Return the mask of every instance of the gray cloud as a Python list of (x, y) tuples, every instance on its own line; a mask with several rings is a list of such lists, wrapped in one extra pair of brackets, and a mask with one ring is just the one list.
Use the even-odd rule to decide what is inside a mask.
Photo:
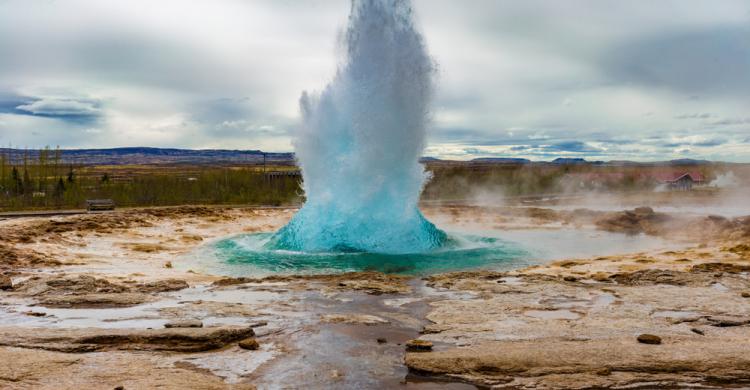
[(726, 118), (728, 119), (723, 119), (711, 122), (712, 125), (726, 125), (730, 126), (735, 125), (750, 124), (750, 118)]
[(681, 93), (689, 94), (738, 95), (750, 99), (750, 28), (750, 24), (717, 26), (710, 28), (671, 32), (663, 32), (633, 39), (625, 43), (613, 47), (603, 55), (601, 61), (602, 69), (617, 80), (642, 85), (669, 88)]
[(582, 153), (595, 153), (603, 151), (599, 148), (594, 147), (584, 142), (578, 141), (566, 141), (548, 145), (544, 145), (542, 148), (547, 151), (571, 152)]
[(678, 115), (673, 118), (677, 119), (707, 119), (716, 117), (718, 115), (711, 113), (693, 113), (691, 114), (684, 114)]
[[(470, 4), (448, 0), (414, 0), (415, 12), (440, 71), (427, 152), (439, 157), (490, 156), (545, 157), (561, 154), (599, 158), (664, 159), (692, 152), (694, 157), (717, 156), (736, 161), (750, 160), (747, 144), (747, 109), (750, 98), (750, 3), (744, 0), (725, 0), (719, 8), (710, 0), (621, 1), (617, 0), (572, 0), (561, 3), (538, 0), (473, 0)], [(297, 100), (301, 91), (320, 89), (335, 72), (337, 55), (335, 39), (348, 14), (348, 0), (311, 0), (306, 2), (221, 0), (205, 2), (127, 0), (71, 0), (64, 2), (0, 0), (0, 142), (38, 146), (60, 143), (63, 147), (147, 146), (248, 148), (290, 151), (290, 136), (298, 122)]]

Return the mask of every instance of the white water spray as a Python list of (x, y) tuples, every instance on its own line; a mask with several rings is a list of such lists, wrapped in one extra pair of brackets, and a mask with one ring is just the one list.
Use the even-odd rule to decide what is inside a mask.
[(306, 203), (289, 224), (277, 233), (270, 244), (277, 248), (308, 251), (346, 250), (385, 253), (406, 253), (421, 252), (440, 247), (447, 236), (423, 217), (416, 206), (427, 175), (418, 161), (424, 149), (429, 110), (434, 84), (435, 65), (428, 53), (422, 36), (414, 27), (410, 0), (353, 0), (349, 22), (344, 39), (345, 56), (333, 80), (319, 94), (303, 93), (300, 102), (303, 123), (295, 138), (294, 145), (303, 174)]

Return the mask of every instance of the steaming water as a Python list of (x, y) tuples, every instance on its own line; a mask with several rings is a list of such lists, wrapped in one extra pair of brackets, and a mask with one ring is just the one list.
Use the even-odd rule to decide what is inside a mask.
[[(260, 233), (238, 236), (220, 241), (213, 246), (213, 255), (217, 261), (211, 261), (213, 272), (235, 275), (260, 275), (272, 273), (293, 274), (321, 274), (369, 270), (389, 273), (410, 274), (425, 274), (472, 268), (512, 269), (530, 265), (531, 254), (519, 245), (499, 238), (492, 238), (469, 235), (451, 235), (441, 247), (420, 253), (408, 254), (394, 254), (354, 251), (327, 251), (311, 252), (269, 248), (269, 243), (273, 238), (273, 233)], [(217, 270), (216, 264), (222, 264)]]
[[(287, 225), (265, 242), (263, 249), (268, 251), (283, 250), (298, 252), (364, 252), (386, 254), (406, 254), (433, 251), (447, 243), (447, 235), (424, 218), (416, 206), (426, 175), (418, 160), (424, 148), (429, 105), (433, 89), (434, 63), (428, 54), (422, 36), (414, 28), (410, 0), (354, 0), (343, 44), (345, 55), (333, 80), (318, 94), (303, 93), (300, 102), (303, 123), (295, 138), (295, 150), (303, 174), (306, 203)], [(353, 261), (367, 255), (344, 255), (340, 260)]]
[(558, 229), (526, 229), (497, 231), (489, 229), (462, 229), (463, 233), (452, 232), (442, 247), (416, 254), (380, 254), (376, 253), (331, 251), (325, 252), (309, 252), (267, 248), (274, 233), (243, 234), (218, 241), (202, 248), (199, 253), (190, 255), (183, 265), (186, 269), (224, 275), (263, 276), (273, 274), (326, 274), (370, 270), (411, 275), (422, 275), (466, 269), (484, 269), (500, 271), (512, 270), (555, 260), (604, 256), (647, 251), (676, 250), (683, 248), (686, 244), (664, 240), (656, 237), (604, 232), (591, 229), (566, 228)]

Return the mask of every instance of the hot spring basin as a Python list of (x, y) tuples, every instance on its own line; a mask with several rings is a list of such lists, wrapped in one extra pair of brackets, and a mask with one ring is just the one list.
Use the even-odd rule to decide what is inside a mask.
[(470, 269), (482, 269), (505, 271), (561, 259), (584, 258), (653, 250), (677, 250), (680, 245), (649, 236), (632, 236), (586, 229), (534, 229), (530, 230), (492, 231), (465, 233), (449, 233), (449, 241), (441, 248), (427, 252), (406, 254), (383, 254), (359, 252), (301, 252), (267, 248), (273, 233), (244, 234), (223, 239), (203, 247), (198, 254), (182, 265), (187, 267), (219, 275), (260, 277), (274, 274), (325, 274), (360, 271), (374, 271), (410, 275), (422, 275)]

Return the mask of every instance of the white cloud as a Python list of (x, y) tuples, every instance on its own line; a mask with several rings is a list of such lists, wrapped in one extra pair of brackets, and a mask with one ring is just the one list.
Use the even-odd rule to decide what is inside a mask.
[(96, 106), (95, 102), (68, 99), (42, 98), (31, 103), (19, 105), (16, 109), (38, 115), (61, 116), (93, 116), (99, 114), (100, 110)]

